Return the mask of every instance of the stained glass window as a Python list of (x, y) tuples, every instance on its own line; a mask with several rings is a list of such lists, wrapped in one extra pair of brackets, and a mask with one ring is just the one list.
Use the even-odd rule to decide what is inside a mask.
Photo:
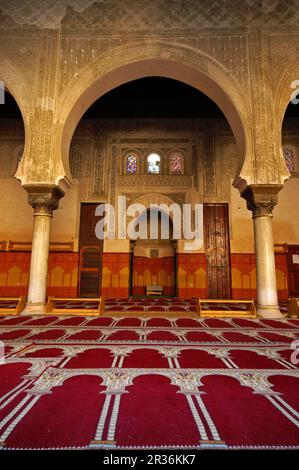
[(137, 157), (134, 155), (128, 155), (126, 159), (126, 173), (137, 173)]
[(160, 165), (161, 159), (159, 155), (155, 153), (151, 153), (147, 158), (148, 169), (148, 173), (159, 174), (160, 172)]
[(294, 172), (295, 170), (295, 164), (294, 153), (292, 149), (288, 148), (284, 148), (283, 151), (284, 156), (287, 167), (290, 172)]
[(175, 152), (170, 157), (170, 173), (173, 174), (183, 174), (184, 168), (184, 159), (182, 154)]

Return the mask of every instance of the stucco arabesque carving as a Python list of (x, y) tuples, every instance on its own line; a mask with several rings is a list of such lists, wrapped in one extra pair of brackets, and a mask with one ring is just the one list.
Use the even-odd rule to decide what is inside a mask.
[[(224, 86), (234, 80), (234, 87), (239, 89), (235, 96), (236, 100), (243, 109), (243, 120), (248, 122), (246, 115), (246, 101), (241, 105), (240, 95), (244, 97), (244, 88), (248, 83), (248, 68), (255, 67), (248, 55), (247, 33), (235, 34), (235, 24), (244, 25), (250, 14), (256, 19), (255, 10), (258, 5), (252, 4), (244, 11), (244, 2), (240, 2), (239, 8), (238, 21), (232, 21), (233, 12), (227, 11), (216, 22), (217, 32), (212, 34), (211, 30), (201, 37), (190, 37), (180, 40), (181, 45), (173, 45), (173, 41), (169, 37), (152, 40), (147, 37), (140, 42), (140, 48), (147, 51), (147, 57), (163, 57), (170, 60), (184, 60), (207, 74), (222, 67), (226, 78)], [(125, 26), (126, 15), (118, 19), (124, 27), (118, 29), (121, 37), (112, 38), (113, 29), (117, 23), (110, 21), (115, 11), (105, 17), (111, 23), (105, 25), (111, 32), (111, 37), (105, 41), (101, 38), (92, 38), (84, 39), (80, 34), (86, 23), (85, 19), (91, 11), (87, 5), (86, 10), (68, 9), (63, 20), (64, 43), (64, 47), (60, 57), (63, 63), (67, 60), (66, 66), (71, 75), (67, 77), (62, 72), (62, 63), (60, 65), (61, 84), (65, 92), (75, 93), (73, 85), (80, 80), (80, 76), (85, 68), (89, 69), (92, 78), (94, 79), (123, 63), (121, 58), (126, 56), (129, 61), (141, 60), (145, 57), (136, 53), (122, 54), (118, 44), (126, 45), (130, 42), (130, 46), (125, 46), (125, 50), (134, 49), (133, 43), (138, 48), (137, 39), (126, 37), (128, 30)], [(173, 18), (173, 25), (164, 24), (162, 19), (163, 4), (162, 0), (157, 7), (157, 11), (154, 15), (148, 2), (144, 0), (145, 8), (136, 17), (136, 10), (133, 16), (139, 31), (146, 26), (141, 20), (144, 11), (149, 9), (151, 21), (157, 27), (147, 31), (147, 36), (153, 36), (173, 32), (175, 39), (179, 31), (191, 31), (188, 26), (197, 31), (203, 24), (206, 28), (215, 27), (215, 21), (208, 13), (204, 15), (204, 24), (201, 11), (194, 15), (178, 16)], [(296, 11), (293, 11), (291, 5), (286, 2), (283, 16), (274, 6), (271, 17), (267, 18), (269, 27), (282, 25), (288, 12), (288, 22), (294, 20), (296, 25)], [(107, 56), (111, 55), (114, 49), (119, 49), (119, 56), (116, 61), (107, 59), (101, 55), (107, 46)], [(54, 165), (47, 175), (48, 179), (55, 178), (55, 172), (59, 169), (57, 177), (61, 175), (61, 166)], [(30, 169), (24, 160), (20, 166), (18, 176), (26, 175)], [(72, 41), (67, 36), (67, 31), (78, 32), (76, 46), (72, 46)], [(41, 11), (35, 18), (38, 27), (43, 27), (45, 19)], [(86, 53), (88, 40), (93, 41), (90, 49), (90, 56)], [(38, 168), (34, 177), (39, 180), (42, 169)], [(208, 2), (207, 11), (212, 11), (212, 6), (216, 2)], [(228, 30), (223, 35), (220, 28), (225, 26)], [(13, 24), (3, 23), (11, 30)], [(70, 48), (73, 48), (73, 57), (70, 56)], [(101, 7), (96, 4), (91, 8), (96, 9)], [(260, 26), (262, 22), (256, 22), (256, 27)], [(271, 174), (267, 181), (271, 182)], [(199, 57), (195, 60), (196, 52)], [(66, 47), (67, 40), (70, 47)], [(54, 93), (57, 92), (58, 83)], [(63, 17), (60, 17), (58, 25)], [(54, 18), (47, 21), (55, 21)], [(270, 171), (274, 171), (274, 165)], [(127, 15), (128, 10), (124, 7)], [(178, 29), (173, 28), (178, 25)], [(237, 80), (240, 85), (236, 85)], [(277, 171), (275, 177), (277, 179)]]

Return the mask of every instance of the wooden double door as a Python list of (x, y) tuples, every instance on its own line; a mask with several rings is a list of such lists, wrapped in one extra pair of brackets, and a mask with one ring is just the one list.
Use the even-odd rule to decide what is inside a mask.
[(78, 295), (81, 297), (91, 297), (96, 298), (101, 295), (102, 268), (103, 250), (103, 240), (99, 240), (96, 236), (95, 231), (96, 224), (100, 218), (95, 216), (95, 210), (99, 203), (81, 203), (80, 219), (79, 242), (80, 257), (79, 260), (79, 290)]
[(230, 254), (229, 222), (228, 213), (228, 204), (204, 204), (203, 213), (204, 242), (207, 268), (207, 286), (208, 290), (207, 294), (208, 298), (215, 299), (227, 299), (231, 298), (231, 277)]
[(288, 274), (289, 294), (290, 296), (294, 296), (298, 297), (299, 295), (299, 245), (288, 245)]

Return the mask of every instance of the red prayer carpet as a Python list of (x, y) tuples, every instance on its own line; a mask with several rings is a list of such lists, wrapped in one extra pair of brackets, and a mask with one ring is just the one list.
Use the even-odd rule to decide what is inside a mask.
[[(62, 317), (52, 316), (36, 317), (0, 318), (0, 339), (5, 343), (5, 357), (0, 366), (0, 446), (7, 449), (34, 449), (149, 448), (199, 448), (256, 449), (299, 448), (299, 374), (294, 341), (299, 338), (299, 321), (284, 319), (280, 321), (244, 319), (224, 319), (218, 320), (184, 317), (184, 313), (172, 314), (172, 318), (163, 318), (163, 312), (151, 314), (152, 302), (143, 302), (143, 307), (148, 313), (147, 318), (127, 310), (125, 302), (115, 300), (108, 303), (105, 317)], [(193, 303), (177, 302), (182, 311), (193, 312)], [(169, 309), (168, 303), (164, 301), (163, 309)], [(119, 313), (114, 315), (111, 306)]]

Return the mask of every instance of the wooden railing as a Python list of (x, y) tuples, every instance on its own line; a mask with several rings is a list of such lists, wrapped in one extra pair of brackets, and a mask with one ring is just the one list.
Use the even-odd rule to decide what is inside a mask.
[[(32, 243), (31, 242), (23, 241), (13, 241), (11, 240), (7, 241), (3, 240), (1, 241), (0, 242), (0, 251), (8, 251), (12, 252), (19, 251), (28, 251), (30, 252), (32, 247)], [(74, 245), (73, 241), (69, 242), (54, 242), (50, 243), (50, 251), (67, 252), (73, 252), (74, 250)]]
[(274, 249), (275, 253), (288, 253), (288, 244), (286, 243), (282, 244), (274, 244)]
[[(250, 317), (252, 318), (256, 317), (256, 310), (254, 300), (242, 300), (220, 299), (207, 299), (203, 300), (201, 299), (197, 299), (197, 312), (200, 317), (213, 317), (217, 318), (224, 317), (222, 318), (235, 317), (246, 318)], [(203, 305), (218, 305), (216, 304), (232, 305), (237, 304), (246, 306), (246, 310), (232, 308), (227, 310), (211, 308), (203, 309)]]
[(4, 240), (1, 240), (0, 243), (0, 251), (7, 251), (7, 246), (8, 242)]
[[(98, 298), (63, 298), (49, 297), (47, 303), (46, 308), (46, 312), (51, 314), (64, 315), (69, 315), (92, 316), (98, 316), (104, 313), (104, 300), (102, 297)], [(90, 308), (88, 307), (84, 307), (84, 304), (93, 304), (94, 302), (94, 307)], [(74, 304), (74, 306), (71, 305)], [(82, 305), (82, 307), (79, 306)]]

